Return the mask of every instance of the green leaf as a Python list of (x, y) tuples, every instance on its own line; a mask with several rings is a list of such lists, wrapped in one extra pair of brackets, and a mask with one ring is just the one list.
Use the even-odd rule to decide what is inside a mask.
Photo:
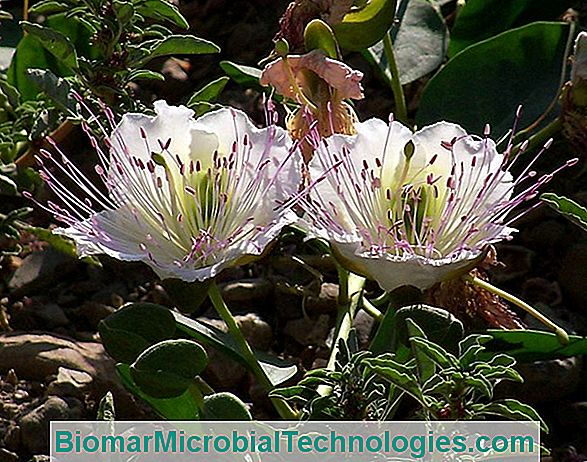
[(163, 286), (167, 292), (172, 302), (178, 309), (184, 313), (191, 313), (197, 311), (203, 302), (207, 299), (209, 286), (212, 282), (211, 278), (202, 282), (188, 282), (175, 278), (169, 278), (162, 281)]
[(132, 378), (129, 365), (120, 363), (116, 367), (119, 376), (124, 386), (135, 395), (147, 402), (160, 416), (168, 420), (200, 420), (199, 403), (199, 391), (195, 389), (197, 385), (192, 385), (185, 393), (178, 397), (173, 398), (161, 399), (155, 398), (146, 394), (139, 389)]
[(72, 89), (69, 83), (64, 78), (60, 78), (54, 75), (50, 70), (36, 69), (30, 69), (28, 72), (28, 77), (33, 82), (54, 101), (57, 107), (61, 109), (65, 113), (73, 117), (77, 116), (77, 112), (76, 108), (77, 104), (72, 95)]
[(51, 0), (46, 1), (42, 1), (32, 6), (29, 10), (29, 14), (42, 15), (46, 15), (64, 12), (70, 10), (70, 5), (57, 1)]
[(7, 195), (16, 195), (17, 191), (17, 185), (12, 179), (5, 175), (0, 174), (0, 194)]
[(183, 29), (189, 29), (189, 24), (176, 6), (165, 0), (147, 0), (135, 2), (135, 6), (137, 13), (138, 13), (145, 17), (168, 21)]
[(14, 109), (20, 105), (20, 94), (16, 88), (3, 79), (0, 79), (0, 90), (6, 97), (10, 106)]
[[(39, 40), (29, 34), (22, 38), (18, 44), (7, 74), (8, 82), (16, 88), (20, 93), (23, 101), (35, 100), (39, 92), (38, 87), (30, 81), (27, 74), (29, 69), (44, 69), (51, 70), (56, 76), (60, 77), (72, 75), (72, 69), (64, 64), (48, 51)], [(84, 25), (74, 18), (68, 17), (64, 14), (56, 14), (48, 17), (44, 23), (46, 27), (56, 31), (69, 38), (71, 42), (75, 44), (79, 56), (91, 56), (93, 48), (91, 46), (91, 33)]]
[(305, 50), (309, 52), (316, 49), (322, 50), (325, 54), (331, 58), (336, 59), (338, 55), (336, 38), (330, 26), (320, 19), (314, 19), (308, 23), (304, 31), (304, 40)]
[(269, 392), (269, 397), (275, 397), (280, 398), (286, 400), (303, 400), (310, 399), (307, 397), (313, 397), (317, 395), (317, 389), (306, 386), (298, 384), (290, 387), (273, 389)]
[(135, 383), (144, 393), (155, 398), (161, 399), (178, 397), (185, 393), (193, 382), (194, 378), (204, 370), (207, 364), (207, 356), (205, 350), (194, 341), (180, 339), (178, 340), (165, 340), (149, 347), (142, 352), (130, 368), (131, 375)]
[[(448, 30), (441, 14), (429, 0), (403, 0), (398, 11), (399, 28), (392, 28), (393, 46), (401, 84), (407, 84), (437, 69), (442, 63), (446, 54), (448, 43)], [(365, 57), (376, 65), (388, 81), (391, 80), (391, 74), (384, 51), (383, 42), (379, 42), (364, 52)]]
[(60, 235), (52, 233), (50, 230), (38, 227), (27, 227), (25, 231), (32, 233), (40, 240), (47, 242), (52, 247), (60, 252), (75, 258), (78, 258), (75, 245), (72, 240)]
[(396, 0), (369, 0), (360, 8), (356, 8), (345, 16), (341, 23), (333, 25), (336, 38), (341, 48), (351, 51), (359, 51), (364, 50), (373, 45), (382, 39), (392, 25), (395, 18), (396, 8)]
[(379, 344), (383, 345), (387, 344), (388, 351), (398, 352), (402, 347), (406, 348), (410, 346), (408, 339), (408, 332), (406, 321), (409, 317), (422, 330), (431, 342), (441, 345), (451, 352), (458, 353), (458, 342), (463, 338), (463, 324), (445, 309), (419, 304), (404, 307), (395, 312), (391, 321), (384, 319), (373, 341), (372, 350), (376, 354), (380, 352)]
[(412, 348), (412, 354), (416, 361), (418, 371), (418, 375), (421, 383), (425, 383), (435, 372), (435, 366), (434, 362), (430, 360), (412, 340), (415, 338), (425, 338), (424, 332), (420, 329), (418, 325), (408, 318), (406, 322), (410, 344)]
[(159, 72), (143, 69), (133, 69), (129, 74), (127, 78), (128, 82), (142, 79), (145, 80), (154, 80), (163, 81), (165, 80), (165, 76)]
[(98, 330), (106, 351), (117, 361), (130, 364), (148, 347), (161, 341), (172, 338), (176, 331), (175, 321), (171, 312), (165, 307), (150, 303), (132, 303), (125, 306), (100, 322)]
[(97, 420), (106, 421), (115, 421), (115, 415), (114, 398), (111, 392), (109, 390), (103, 397), (99, 402), (97, 416)]
[(485, 124), (489, 123), (495, 136), (499, 137), (511, 128), (519, 105), (524, 106), (519, 128), (527, 127), (545, 111), (558, 92), (561, 76), (569, 27), (567, 23), (534, 23), (501, 34), (471, 46), (454, 57), (431, 79), (425, 88), (416, 118), (417, 126), (423, 126), (444, 120), (460, 124), (469, 132), (482, 134)]
[(411, 369), (402, 364), (398, 363), (391, 359), (372, 358), (364, 360), (364, 364), (375, 373), (385, 380), (391, 383), (409, 394), (421, 403), (424, 404), (424, 398), (419, 384), (417, 378), (413, 373)]
[(548, 428), (537, 412), (530, 406), (522, 403), (514, 399), (504, 399), (487, 404), (475, 405), (474, 407), (476, 414), (487, 415), (495, 415), (505, 417), (512, 420), (518, 420), (522, 421), (527, 420), (538, 421), (543, 431), (548, 432)]
[(466, 369), (472, 362), (476, 360), (478, 354), (486, 348), (482, 345), (492, 339), (492, 336), (472, 334), (459, 342), (459, 361), (462, 367)]
[(77, 58), (77, 54), (74, 46), (67, 36), (56, 30), (36, 24), (22, 21), (22, 26), (23, 30), (38, 41), (44, 48), (52, 54), (65, 65), (72, 69), (77, 69), (78, 65)]
[(114, 0), (112, 3), (113, 10), (115, 12), (118, 25), (121, 29), (128, 27), (128, 26), (134, 15), (134, 9), (132, 4), (128, 1), (124, 1)]
[(13, 18), (12, 14), (7, 11), (3, 10), (0, 10), (0, 20), (9, 20), (13, 19)]
[(541, 0), (468, 0), (459, 12), (456, 20), (452, 28), (449, 49), (449, 56), (451, 57), (473, 44), (489, 38), (507, 30), (537, 21), (550, 21), (557, 20), (568, 8), (572, 7), (573, 2), (568, 0), (545, 1)]
[(259, 82), (262, 70), (252, 67), (238, 64), (228, 61), (221, 61), (220, 66), (227, 75), (240, 85), (263, 89)]
[(180, 55), (202, 54), (215, 53), (220, 52), (220, 48), (212, 42), (194, 36), (184, 35), (173, 35), (161, 40), (157, 40), (150, 48), (146, 56), (139, 61), (139, 66), (159, 56)]
[(219, 104), (214, 104), (206, 102), (195, 102), (193, 105), (189, 106), (195, 113), (196, 117), (200, 117), (208, 112), (222, 108), (223, 106)]
[(227, 392), (222, 392), (204, 397), (203, 416), (203, 420), (210, 421), (251, 421), (252, 417), (246, 405), (236, 396)]
[(570, 220), (582, 228), (587, 231), (587, 210), (586, 208), (567, 198), (559, 196), (553, 193), (545, 193), (540, 196), (541, 200)]
[(489, 360), (498, 352), (502, 352), (513, 357), (520, 362), (528, 362), (584, 355), (587, 354), (587, 337), (583, 337), (574, 335), (569, 335), (569, 345), (562, 345), (555, 334), (547, 332), (531, 330), (497, 330), (489, 329), (486, 333), (494, 338), (486, 344), (486, 351), (479, 354), (479, 360)]
[(201, 102), (212, 102), (216, 100), (222, 91), (229, 80), (229, 77), (223, 76), (207, 84), (203, 87), (194, 93), (187, 103), (187, 106), (190, 107), (194, 106)]
[(444, 368), (458, 368), (459, 364), (458, 359), (439, 345), (421, 337), (410, 338), (410, 343), (414, 344), (417, 349), (435, 363)]
[(511, 367), (495, 366), (491, 366), (486, 363), (482, 363), (475, 366), (472, 373), (473, 375), (483, 377), (487, 379), (492, 381), (503, 380), (509, 380), (519, 382), (523, 382), (523, 378), (516, 370)]
[[(211, 346), (239, 362), (246, 367), (249, 367), (248, 363), (241, 353), (237, 345), (230, 335), (214, 327), (175, 312), (171, 313), (175, 320), (178, 329), (179, 329), (201, 342)], [(255, 351), (255, 355), (272, 384), (276, 386), (286, 381), (297, 373), (297, 367), (289, 363), (262, 352)]]
[(493, 388), (491, 384), (485, 377), (481, 376), (474, 377), (466, 377), (461, 383), (476, 390), (483, 394), (486, 397), (491, 399), (493, 395)]

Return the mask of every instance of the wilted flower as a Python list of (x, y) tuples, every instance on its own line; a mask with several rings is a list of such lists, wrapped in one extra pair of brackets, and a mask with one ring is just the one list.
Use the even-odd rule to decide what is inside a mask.
[[(42, 176), (65, 205), (61, 206), (50, 202), (46, 208), (68, 226), (54, 231), (74, 239), (79, 255), (106, 254), (121, 260), (147, 262), (161, 278), (179, 278), (186, 281), (203, 280), (212, 277), (224, 268), (246, 261), (252, 256), (259, 255), (282, 228), (297, 219), (294, 213), (278, 205), (297, 191), (300, 180), (301, 157), (285, 131), (273, 125), (264, 129), (256, 129), (244, 113), (231, 109), (221, 109), (194, 120), (192, 111), (184, 107), (173, 107), (160, 100), (155, 105), (156, 115), (126, 114), (105, 141), (110, 153), (109, 158), (92, 139), (101, 161), (95, 170), (104, 182), (106, 193), (98, 188), (61, 152), (56, 157), (44, 150), (38, 160), (43, 165)], [(75, 188), (62, 180), (63, 175)]]
[[(495, 143), (486, 135), (482, 137), (469, 135), (458, 125), (442, 122), (424, 128), (415, 133), (399, 123), (372, 119), (356, 125), (357, 134), (353, 136), (335, 135), (324, 140), (316, 139), (316, 153), (310, 164), (313, 191), (304, 202), (310, 234), (329, 240), (337, 257), (350, 269), (375, 279), (387, 291), (403, 285), (411, 285), (423, 289), (467, 271), (482, 259), (489, 244), (509, 238), (515, 230), (510, 226), (515, 217), (511, 215), (519, 205), (536, 196), (539, 187), (552, 179), (552, 174), (537, 178), (532, 166), (536, 158), (527, 165), (516, 180), (510, 174), (510, 145), (503, 155), (497, 151)], [(576, 163), (575, 159), (564, 165)]]
[(301, 52), (304, 48), (304, 31), (307, 24), (314, 19), (321, 19), (330, 25), (340, 23), (345, 15), (350, 12), (353, 5), (353, 0), (295, 0), (289, 4), (285, 12), (280, 20), (280, 29), (273, 40), (277, 41), (284, 38), (288, 43), (292, 52)]
[(303, 55), (291, 55), (279, 58), (266, 66), (260, 78), (261, 85), (272, 85), (279, 94), (300, 104), (300, 108), (291, 115), (287, 122), (288, 131), (294, 139), (302, 141), (302, 149), (306, 163), (311, 158), (312, 148), (305, 139), (313, 122), (317, 120), (317, 128), (321, 136), (329, 136), (334, 133), (355, 134), (354, 124), (358, 121), (355, 112), (345, 101), (345, 99), (363, 99), (363, 92), (360, 82), (363, 76), (361, 72), (353, 69), (340, 61), (327, 57), (322, 50), (314, 50)]

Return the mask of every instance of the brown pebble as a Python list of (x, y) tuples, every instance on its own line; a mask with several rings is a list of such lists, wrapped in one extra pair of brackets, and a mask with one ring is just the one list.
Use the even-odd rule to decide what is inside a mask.
[(16, 386), (18, 383), (18, 378), (14, 369), (10, 369), (7, 374), (5, 380), (5, 382), (14, 386)]

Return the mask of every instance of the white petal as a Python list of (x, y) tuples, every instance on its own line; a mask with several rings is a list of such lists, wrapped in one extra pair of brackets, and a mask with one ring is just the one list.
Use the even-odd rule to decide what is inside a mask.
[[(418, 180), (423, 181), (428, 173), (433, 173), (435, 177), (442, 177), (446, 181), (451, 172), (452, 164), (452, 156), (450, 150), (442, 146), (442, 143), (450, 143), (454, 140), (467, 135), (466, 131), (458, 125), (451, 123), (442, 121), (432, 125), (424, 127), (413, 135), (413, 140), (415, 147), (415, 151), (410, 163), (410, 170), (411, 176), (424, 169)], [(435, 162), (429, 166), (434, 156), (437, 156)]]
[(350, 263), (350, 267), (377, 281), (381, 288), (387, 291), (393, 291), (399, 287), (409, 285), (425, 290), (442, 281), (456, 276), (463, 273), (475, 263), (480, 254), (476, 253), (464, 252), (456, 258), (431, 259), (415, 255), (401, 257), (390, 255), (376, 257), (365, 254), (359, 246), (352, 244), (345, 244), (335, 243), (336, 247), (342, 257)]
[[(141, 159), (145, 162), (151, 159), (151, 151), (160, 152), (159, 140), (165, 144), (170, 139), (170, 151), (183, 157), (189, 155), (191, 138), (189, 134), (194, 127), (193, 111), (183, 106), (170, 106), (164, 101), (156, 101), (154, 104), (156, 116), (135, 113), (125, 114), (120, 123), (114, 130), (111, 136), (111, 141), (117, 150), (129, 152), (133, 156)], [(141, 127), (145, 134), (150, 150), (147, 149), (145, 141), (141, 135)]]

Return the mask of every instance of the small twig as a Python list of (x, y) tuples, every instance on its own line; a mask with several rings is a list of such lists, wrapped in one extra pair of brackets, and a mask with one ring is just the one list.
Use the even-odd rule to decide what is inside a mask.
[(461, 277), (466, 281), (490, 292), (512, 303), (525, 311), (552, 330), (557, 336), (561, 344), (566, 345), (569, 343), (569, 337), (565, 330), (557, 325), (541, 313), (522, 300), (509, 293), (504, 291), (481, 279), (470, 275), (465, 275)]
[(395, 58), (395, 54), (393, 48), (392, 39), (389, 30), (384, 36), (383, 40), (384, 50), (391, 76), (390, 84), (394, 96), (395, 106), (395, 118), (406, 125), (408, 124), (407, 109), (405, 97), (400, 80), (398, 67)]

